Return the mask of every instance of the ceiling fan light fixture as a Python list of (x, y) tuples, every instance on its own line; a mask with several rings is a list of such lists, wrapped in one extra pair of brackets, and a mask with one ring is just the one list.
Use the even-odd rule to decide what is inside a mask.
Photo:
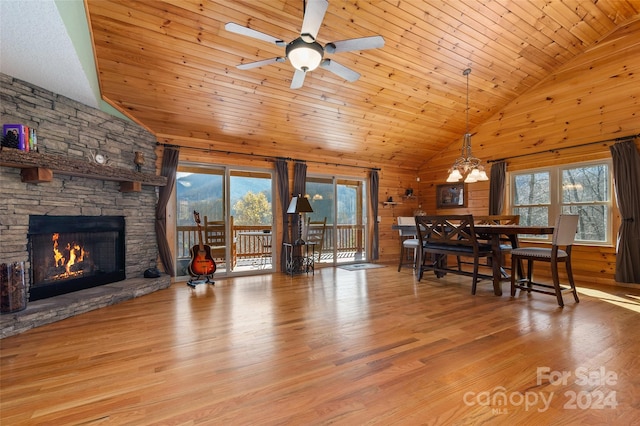
[(328, 43), (323, 47), (316, 40), (329, 4), (328, 0), (302, 0), (303, 20), (299, 37), (287, 44), (283, 40), (250, 28), (231, 22), (225, 24), (225, 30), (237, 34), (285, 47), (285, 56), (243, 63), (235, 66), (239, 69), (247, 70), (264, 66), (278, 62), (289, 61), (295, 70), (291, 82), (290, 89), (298, 89), (302, 87), (307, 73), (321, 67), (349, 82), (356, 82), (360, 77), (359, 73), (330, 59), (324, 59), (324, 53), (338, 53), (381, 48), (385, 45), (384, 38), (380, 35), (347, 39)]
[(310, 43), (306, 42), (300, 37), (288, 44), (286, 48), (286, 56), (294, 67), (298, 70), (306, 72), (315, 70), (320, 64), (323, 57), (324, 51), (321, 45), (314, 41)]

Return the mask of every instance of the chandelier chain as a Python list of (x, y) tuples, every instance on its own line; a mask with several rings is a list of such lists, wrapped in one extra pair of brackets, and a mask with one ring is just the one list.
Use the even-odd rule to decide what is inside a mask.
[(463, 75), (467, 77), (466, 110), (466, 131), (463, 138), (463, 143), (460, 157), (456, 159), (452, 167), (449, 171), (447, 182), (458, 182), (464, 178), (464, 183), (489, 180), (479, 158), (473, 157), (471, 145), (471, 137), (469, 125), (469, 75), (472, 69), (468, 68), (463, 71)]

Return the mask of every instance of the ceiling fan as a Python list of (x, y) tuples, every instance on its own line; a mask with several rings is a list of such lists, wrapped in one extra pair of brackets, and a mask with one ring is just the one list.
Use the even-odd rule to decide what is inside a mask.
[(329, 54), (378, 48), (384, 47), (384, 39), (381, 35), (330, 42), (323, 47), (315, 40), (325, 15), (328, 5), (328, 0), (303, 0), (304, 8), (303, 22), (300, 36), (288, 44), (282, 40), (256, 30), (233, 23), (228, 23), (224, 26), (227, 31), (272, 43), (285, 48), (285, 56), (236, 65), (238, 69), (244, 70), (263, 66), (278, 62), (286, 62), (288, 59), (295, 69), (290, 88), (295, 89), (302, 87), (307, 72), (314, 70), (319, 66), (351, 82), (358, 80), (360, 74), (330, 59), (323, 59), (325, 52)]

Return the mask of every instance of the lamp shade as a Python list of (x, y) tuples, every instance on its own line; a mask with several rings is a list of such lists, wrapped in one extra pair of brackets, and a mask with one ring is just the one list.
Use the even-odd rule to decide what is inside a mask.
[(288, 214), (305, 213), (312, 213), (313, 211), (311, 206), (307, 198), (298, 195), (297, 197), (293, 197), (288, 208), (287, 212)]
[(453, 168), (455, 169), (452, 169), (446, 181), (449, 182), (458, 182), (462, 179), (462, 175), (457, 168)]
[(470, 172), (464, 180), (465, 183), (473, 183), (477, 182), (477, 178), (471, 173)]

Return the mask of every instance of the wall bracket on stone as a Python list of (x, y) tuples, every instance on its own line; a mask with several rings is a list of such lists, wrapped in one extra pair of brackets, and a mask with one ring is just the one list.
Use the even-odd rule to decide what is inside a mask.
[(22, 182), (29, 183), (36, 183), (51, 182), (53, 179), (53, 172), (51, 169), (38, 167), (31, 167), (29, 168), (21, 168), (21, 174)]
[(121, 192), (140, 192), (142, 185), (164, 186), (168, 183), (166, 177), (134, 171), (116, 167), (101, 165), (89, 162), (84, 159), (78, 159), (66, 156), (33, 152), (26, 152), (14, 149), (4, 148), (0, 151), (0, 166), (20, 168), (23, 182), (34, 183), (51, 182), (54, 172), (66, 175), (121, 182)]

